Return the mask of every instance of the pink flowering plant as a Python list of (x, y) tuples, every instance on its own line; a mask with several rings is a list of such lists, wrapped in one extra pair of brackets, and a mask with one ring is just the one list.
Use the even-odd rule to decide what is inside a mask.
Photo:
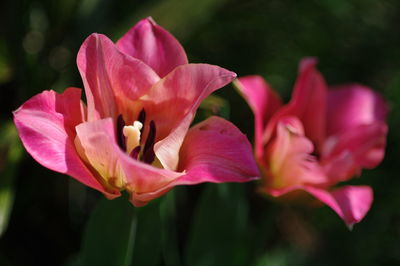
[(120, 196), (120, 191), (125, 190), (129, 192), (131, 202), (136, 206), (141, 206), (165, 193), (176, 185), (190, 185), (206, 182), (246, 182), (257, 178), (259, 174), (248, 140), (233, 124), (219, 117), (212, 117), (189, 129), (201, 101), (214, 91), (228, 84), (236, 77), (235, 73), (214, 65), (204, 64), (189, 64), (184, 49), (174, 37), (149, 17), (140, 21), (115, 43), (102, 34), (92, 34), (83, 43), (78, 53), (77, 64), (83, 81), (87, 103), (81, 101), (81, 89), (69, 88), (60, 94), (53, 91), (45, 91), (31, 98), (14, 112), (14, 121), (24, 146), (36, 161), (49, 169), (69, 175), (84, 184), (101, 192), (110, 199)]
[[(400, 1), (283, 1), (279, 0), (223, 1), (115, 1), (105, 0), (83, 1), (3, 0), (1, 4), (3, 14), (0, 42), (0, 265), (47, 266), (260, 266), (283, 265), (312, 266), (329, 265), (400, 265), (400, 180), (399, 176), (400, 132), (400, 34), (396, 34), (400, 18)], [(300, 58), (308, 53), (316, 56)]]
[(373, 192), (370, 186), (340, 185), (340, 183), (360, 175), (363, 168), (373, 169), (381, 162), (384, 156), (387, 128), (385, 121), (387, 113), (387, 105), (378, 93), (360, 84), (349, 84), (328, 88), (323, 77), (316, 68), (316, 59), (307, 57), (300, 62), (299, 73), (290, 102), (284, 105), (278, 96), (260, 76), (248, 76), (239, 78), (236, 84), (253, 111), (255, 118), (255, 156), (263, 174), (261, 191), (274, 197), (285, 196), (297, 200), (303, 197), (305, 191), (334, 210), (349, 227), (362, 220), (370, 208), (373, 200)]

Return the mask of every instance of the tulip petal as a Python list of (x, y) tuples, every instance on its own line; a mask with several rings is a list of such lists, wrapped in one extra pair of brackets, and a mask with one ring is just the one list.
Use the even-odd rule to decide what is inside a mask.
[(76, 150), (73, 141), (75, 137), (75, 126), (83, 122), (84, 118), (84, 109), (80, 99), (81, 95), (81, 90), (76, 88), (68, 88), (64, 93), (58, 94), (53, 91), (45, 91), (33, 97), (14, 112), (14, 122), (17, 128), (22, 141), (25, 147), (35, 160), (44, 166), (54, 171), (70, 175), (80, 182), (105, 194), (110, 198), (118, 196), (120, 192), (112, 191), (107, 191), (93, 175), (83, 163)]
[(186, 172), (186, 175), (178, 179), (174, 185), (191, 184), (196, 184), (204, 182), (222, 183), (223, 182), (246, 182), (259, 178), (259, 172), (252, 154), (251, 146), (246, 136), (237, 128), (231, 123), (219, 117), (212, 117), (191, 128), (188, 133), (182, 146), (180, 155), (179, 170)]
[(304, 126), (306, 134), (318, 147), (321, 144), (325, 135), (326, 100), (327, 94), (327, 87), (323, 78), (320, 73), (316, 69), (317, 60), (314, 58), (305, 58), (300, 63), (299, 76), (296, 82), (293, 93), (291, 103), (288, 105), (292, 105), (293, 111), (296, 116), (300, 118)]
[(236, 76), (236, 74), (220, 67), (206, 64), (189, 64), (178, 67), (152, 87), (147, 95), (141, 98), (143, 106), (149, 116), (148, 121), (154, 120), (157, 130), (156, 142), (154, 149), (156, 155), (162, 164), (166, 169), (175, 170), (178, 164), (179, 158), (179, 150), (181, 146), (185, 135), (192, 121), (196, 111), (202, 100), (214, 91), (224, 86), (233, 80)]
[(367, 186), (345, 186), (329, 191), (313, 187), (306, 187), (303, 189), (334, 210), (344, 221), (350, 229), (351, 229), (354, 224), (360, 222), (365, 216), (369, 210), (371, 206), (373, 199), (373, 192), (371, 188)]
[(350, 178), (356, 174), (360, 174), (362, 168), (375, 168), (383, 159), (385, 150), (387, 130), (387, 124), (380, 122), (376, 122), (369, 125), (359, 125), (338, 135), (329, 137), (325, 142), (323, 151), (321, 155), (321, 162), (328, 176), (330, 176), (333, 183), (346, 180)]
[(316, 159), (312, 154), (314, 147), (312, 143), (304, 134), (304, 130), (300, 121), (295, 117), (286, 117), (281, 119), (277, 126), (276, 136), (268, 146), (265, 152), (267, 162), (269, 162), (269, 166), (267, 176), (271, 177), (266, 179), (266, 186), (272, 189), (282, 189), (298, 185), (315, 184), (321, 185), (327, 183), (327, 177), (323, 172)]
[(92, 121), (100, 118), (111, 117), (115, 118), (120, 114), (124, 114), (125, 121), (130, 123), (133, 122), (140, 110), (140, 106), (135, 106), (131, 103), (146, 93), (149, 88), (159, 80), (158, 75), (147, 65), (141, 61), (125, 54), (119, 51), (115, 44), (105, 36), (100, 34), (92, 34), (83, 43), (78, 53), (77, 60), (77, 64), (82, 77), (85, 88), (88, 108), (88, 121)]
[(231, 123), (219, 117), (212, 117), (191, 128), (187, 134), (180, 153), (181, 158), (178, 168), (180, 172), (176, 173), (163, 169), (163, 176), (172, 176), (167, 181), (174, 180), (152, 192), (132, 194), (132, 201), (136, 206), (140, 206), (157, 197), (165, 193), (177, 185), (192, 185), (205, 182), (221, 183), (224, 182), (247, 182), (259, 178), (260, 175), (256, 164), (252, 156), (251, 146), (245, 135), (244, 135)]
[(123, 52), (144, 62), (151, 67), (160, 77), (164, 77), (175, 68), (180, 65), (187, 64), (188, 62), (186, 54), (183, 48), (177, 40), (167, 31), (158, 25), (150, 18), (147, 18), (140, 21), (123, 36), (117, 43), (118, 48)]
[(100, 120), (80, 124), (77, 128), (77, 136), (85, 156), (92, 166), (105, 181), (112, 186), (119, 189), (127, 189), (131, 194), (131, 201), (136, 206), (143, 206), (149, 201), (160, 196), (170, 189), (167, 185), (183, 174), (158, 168), (134, 159), (130, 157), (123, 151), (119, 147), (116, 142), (113, 120), (110, 118)]
[(264, 80), (261, 76), (247, 76), (239, 78), (235, 83), (243, 96), (251, 108), (254, 114), (255, 124), (255, 148), (257, 157), (261, 157), (263, 152), (262, 135), (269, 120), (282, 104), (279, 97), (270, 87)]
[(383, 160), (386, 141), (387, 127), (385, 120), (388, 110), (387, 106), (383, 99), (374, 91), (364, 86), (357, 84), (350, 84), (334, 88), (328, 92), (328, 99), (327, 118), (329, 122), (327, 125), (327, 132), (329, 135), (325, 143), (321, 158), (322, 163), (327, 172), (336, 182), (346, 180), (355, 174), (359, 174), (362, 168), (374, 168)]
[(329, 90), (328, 94), (327, 117), (328, 122), (327, 125), (327, 131), (328, 135), (334, 135), (349, 131), (360, 125), (368, 125), (377, 122), (384, 122), (387, 115), (388, 109), (386, 104), (380, 95), (369, 88), (358, 84), (350, 84), (348, 85), (343, 85)]
[(316, 70), (315, 66), (317, 62), (315, 58), (307, 58), (300, 61), (299, 74), (298, 79), (297, 79), (290, 103), (277, 112), (271, 120), (264, 135), (264, 139), (267, 140), (271, 137), (273, 131), (280, 118), (286, 116), (295, 116), (299, 118), (304, 126), (306, 136), (316, 145), (316, 149), (319, 150), (325, 136), (326, 98), (327, 90), (325, 82), (320, 73)]

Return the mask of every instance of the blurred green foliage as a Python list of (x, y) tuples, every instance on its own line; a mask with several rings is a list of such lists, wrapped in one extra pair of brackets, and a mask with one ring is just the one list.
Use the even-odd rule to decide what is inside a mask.
[[(400, 265), (400, 183), (398, 165), (400, 146), (400, 36), (397, 29), (400, 24), (400, 2), (395, 0), (327, 0), (323, 1), (255, 0), (206, 0), (202, 1), (154, 0), (143, 1), (135, 0), (110, 1), (106, 0), (5, 0), (0, 3), (0, 94), (0, 232), (6, 228), (9, 213), (13, 204), (8, 228), (0, 238), (0, 265), (131, 265), (234, 265)], [(176, 36), (185, 48), (191, 62), (205, 62), (220, 65), (241, 75), (261, 74), (288, 100), (296, 75), (298, 60), (304, 56), (318, 56), (320, 63), (319, 68), (330, 84), (359, 82), (371, 87), (383, 94), (390, 105), (389, 132), (386, 159), (377, 169), (364, 171), (361, 178), (351, 182), (374, 186), (375, 200), (371, 210), (364, 220), (349, 232), (340, 219), (328, 208), (309, 209), (299, 206), (286, 206), (257, 195), (254, 183), (219, 185), (212, 184), (175, 188), (172, 192), (146, 207), (134, 210), (124, 198), (106, 202), (98, 192), (87, 189), (71, 179), (43, 168), (26, 155), (23, 160), (19, 160), (20, 145), (16, 139), (15, 131), (10, 125), (13, 111), (31, 96), (48, 89), (60, 91), (69, 86), (83, 87), (75, 63), (75, 56), (84, 38), (93, 32), (105, 33), (115, 41), (141, 18), (150, 16)], [(203, 106), (202, 115), (218, 114), (229, 118), (252, 138), (253, 117), (247, 105), (229, 85), (216, 93), (220, 98), (209, 99)]]
[(0, 236), (3, 234), (7, 227), (9, 222), (9, 218), (13, 204), (14, 198), (14, 179), (17, 173), (18, 165), (20, 159), (22, 154), (22, 148), (20, 144), (18, 135), (16, 130), (12, 123), (8, 122), (0, 127), (0, 177), (1, 175), (0, 184)]

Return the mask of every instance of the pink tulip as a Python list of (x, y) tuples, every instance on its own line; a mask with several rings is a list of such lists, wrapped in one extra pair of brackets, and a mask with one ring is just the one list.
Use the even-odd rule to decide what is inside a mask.
[(316, 60), (311, 58), (301, 60), (299, 74), (291, 100), (287, 105), (282, 105), (281, 100), (264, 80), (259, 76), (249, 76), (238, 79), (237, 86), (253, 110), (255, 117), (255, 153), (257, 161), (264, 174), (262, 191), (275, 197), (281, 196), (287, 193), (299, 190), (307, 192), (333, 209), (345, 222), (349, 227), (363, 219), (370, 208), (373, 200), (372, 188), (365, 186), (356, 186), (348, 185), (336, 187), (339, 182), (346, 181), (361, 173), (362, 168), (374, 168), (381, 162), (384, 156), (385, 141), (387, 132), (387, 126), (385, 122), (387, 107), (382, 98), (372, 90), (364, 86), (356, 84), (351, 84), (333, 88), (328, 90), (324, 80), (320, 73), (315, 68)]
[(136, 206), (141, 206), (165, 193), (177, 185), (190, 185), (205, 182), (245, 182), (258, 178), (258, 170), (251, 151), (251, 146), (247, 139), (233, 124), (218, 117), (212, 117), (189, 129), (201, 101), (210, 94), (233, 80), (236, 74), (220, 67), (206, 64), (188, 64), (187, 57), (182, 47), (174, 37), (148, 17), (129, 30), (116, 44), (102, 34), (92, 34), (85, 40), (78, 53), (77, 63), (85, 88), (87, 107), (81, 100), (81, 89), (69, 88), (61, 94), (51, 91), (45, 91), (33, 97), (14, 112), (14, 121), (24, 146), (36, 161), (52, 170), (69, 175), (86, 185), (101, 192), (110, 199), (119, 196), (121, 190), (127, 190), (131, 196), (131, 202)]

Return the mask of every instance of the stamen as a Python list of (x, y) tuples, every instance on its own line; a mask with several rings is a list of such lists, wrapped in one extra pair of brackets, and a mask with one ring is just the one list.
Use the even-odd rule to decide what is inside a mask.
[(154, 121), (152, 120), (151, 119), (149, 126), (150, 127), (149, 130), (148, 137), (147, 137), (143, 152), (142, 160), (147, 163), (151, 163), (153, 162), (155, 157), (154, 148), (156, 133), (156, 126)]
[(141, 122), (144, 126), (146, 118), (146, 113), (143, 107), (138, 116), (138, 117), (137, 121)]
[(141, 150), (141, 146), (136, 146), (132, 151), (131, 150), (130, 157), (132, 157), (132, 158), (137, 160)]
[(120, 148), (125, 151), (126, 149), (126, 142), (125, 137), (123, 134), (123, 129), (125, 125), (125, 122), (121, 114), (120, 114), (117, 119), (117, 129), (116, 133), (117, 137), (117, 142)]
[(140, 132), (143, 126), (143, 124), (142, 123), (138, 121), (134, 121), (133, 125), (131, 126), (124, 126), (123, 130), (123, 134), (126, 138), (126, 151), (129, 155), (132, 151), (132, 150), (138, 146), (139, 146), (140, 142), (140, 138), (141, 134)]
[[(143, 107), (138, 116), (138, 117), (137, 121), (141, 122), (144, 125), (145, 125), (146, 117), (146, 113)], [(144, 130), (144, 126), (143, 126), (141, 130), (140, 131), (141, 135), (142, 135)], [(142, 142), (142, 139), (140, 139), (140, 142)]]
[(117, 141), (119, 146), (128, 153), (131, 158), (142, 161), (149, 164), (153, 163), (155, 158), (154, 147), (156, 136), (156, 126), (154, 120), (151, 120), (149, 124), (149, 128), (146, 141), (143, 148), (141, 145), (142, 141), (141, 138), (146, 120), (146, 113), (143, 107), (142, 110), (139, 112), (137, 120), (133, 122), (133, 125), (125, 126), (125, 122), (122, 116), (123, 115), (119, 115), (117, 121)]

